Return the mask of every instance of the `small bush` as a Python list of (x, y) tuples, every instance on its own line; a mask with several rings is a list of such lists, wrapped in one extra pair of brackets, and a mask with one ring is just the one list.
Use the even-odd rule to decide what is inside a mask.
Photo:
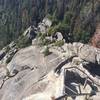
[(44, 40), (47, 35), (47, 34), (42, 33), (44, 34), (41, 33), (40, 39), (43, 40)]
[(49, 34), (50, 36), (54, 34), (59, 31), (60, 32), (65, 33), (69, 33), (69, 31), (70, 27), (66, 24), (62, 22), (58, 22), (60, 23), (56, 25), (49, 28), (48, 32), (48, 36)]
[(87, 43), (89, 42), (90, 38), (90, 33), (83, 31), (80, 32), (75, 34), (74, 35), (74, 41), (78, 42)]
[(55, 42), (55, 46), (56, 46), (60, 47), (64, 45), (64, 41), (62, 40), (57, 41)]
[(49, 14), (46, 16), (46, 17), (52, 21), (52, 26), (54, 26), (58, 24), (59, 22), (59, 21), (56, 16), (56, 12), (54, 12), (53, 15)]
[(18, 48), (23, 48), (28, 46), (31, 45), (31, 41), (32, 42), (28, 37), (22, 36), (17, 40), (17, 44)]
[(51, 36), (55, 34), (57, 32), (58, 26), (54, 26), (50, 27), (48, 31), (48, 35)]
[(73, 18), (73, 13), (71, 12), (66, 12), (64, 15), (64, 17), (63, 22), (68, 25), (70, 25), (71, 21), (72, 16)]
[(8, 45), (6, 48), (6, 53), (9, 52), (10, 48)]
[(69, 25), (63, 22), (60, 22), (58, 25), (57, 30), (60, 32), (65, 33), (69, 33), (69, 31), (70, 27), (68, 26)]
[(44, 55), (45, 56), (49, 56), (47, 55), (51, 54), (48, 47), (46, 47), (43, 53)]
[(48, 19), (53, 20), (53, 16), (49, 14), (46, 15), (46, 16)]
[(43, 34), (45, 33), (41, 34), (43, 33), (39, 33), (38, 37), (39, 39), (39, 45), (42, 46), (47, 45), (51, 43), (51, 41), (45, 38), (47, 35), (48, 34)]
[(43, 39), (42, 41), (41, 39), (39, 45), (41, 46), (48, 45), (52, 43), (53, 42), (47, 39)]

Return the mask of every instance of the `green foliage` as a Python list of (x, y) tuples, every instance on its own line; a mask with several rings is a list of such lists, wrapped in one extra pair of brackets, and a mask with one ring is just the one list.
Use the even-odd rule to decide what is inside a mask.
[(60, 22), (58, 23), (60, 24), (50, 27), (48, 31), (48, 35), (52, 35), (56, 33), (58, 31), (64, 33), (68, 33), (69, 32), (69, 28), (70, 28), (66, 23)]
[(49, 14), (47, 14), (46, 17), (52, 21), (53, 20), (53, 16)]
[[(87, 36), (87, 32), (92, 33), (95, 33), (90, 30), (94, 30), (92, 28), (91, 20), (92, 22), (91, 16), (86, 17), (84, 16), (87, 16), (87, 13), (91, 13), (91, 15), (93, 15), (92, 8), (91, 4), (92, 4), (91, 0), (87, 2), (88, 1), (84, 2), (84, 0), (80, 0), (82, 1), (80, 3), (79, 0), (70, 0), (67, 2), (64, 0), (1, 0), (0, 9), (0, 45), (0, 49), (4, 46), (11, 42), (12, 40), (16, 40), (19, 36), (19, 35), (23, 35), (22, 34), (26, 28), (27, 28), (31, 25), (36, 25), (37, 27), (38, 22), (39, 22), (47, 15), (48, 18), (52, 20), (53, 23), (51, 28), (49, 30), (49, 34), (51, 35), (58, 31), (68, 34), (70, 29), (69, 27), (72, 25), (72, 30), (76, 28), (77, 27), (77, 25), (78, 23), (78, 26), (82, 26), (85, 27), (80, 29), (84, 30), (83, 29), (86, 31), (86, 33), (82, 32), (78, 33), (78, 35), (76, 31), (76, 37), (74, 36), (77, 42), (78, 41), (79, 41), (81, 38), (83, 42), (89, 40), (84, 37), (89, 37)], [(97, 9), (95, 13), (96, 13), (95, 16), (96, 15), (94, 19), (97, 21), (99, 21), (99, 8), (97, 5), (93, 5), (96, 6), (93, 8)], [(76, 27), (72, 24), (74, 23), (76, 24)], [(84, 33), (84, 34), (82, 37), (81, 34)], [(74, 32), (70, 33), (73, 34)], [(98, 1), (97, 2), (98, 4)], [(74, 21), (73, 20), (74, 18)], [(94, 24), (95, 26), (95, 23)]]
[(45, 55), (43, 56), (47, 56), (52, 53), (49, 51), (49, 47), (46, 47), (43, 53)]
[(47, 34), (43, 33), (38, 33), (37, 37), (39, 40), (39, 45), (41, 46), (48, 45), (52, 43), (53, 42), (48, 39), (46, 39)]
[(46, 17), (50, 19), (52, 22), (52, 26), (54, 26), (58, 24), (59, 22), (59, 20), (57, 18), (56, 11), (54, 11), (53, 14), (47, 14)]
[(31, 41), (28, 37), (23, 36), (19, 37), (19, 39), (17, 40), (17, 44), (18, 48), (23, 48), (28, 46), (31, 45)]
[(50, 40), (44, 38), (42, 41), (41, 39), (39, 45), (41, 46), (48, 45), (52, 43)]
[(74, 40), (78, 42), (87, 43), (89, 42), (90, 38), (90, 33), (83, 31), (82, 31), (79, 33), (74, 34)]
[(6, 53), (9, 52), (10, 48), (8, 45), (6, 48)]
[(70, 25), (72, 16), (73, 16), (73, 14), (70, 10), (68, 13), (67, 11), (64, 15), (63, 23), (68, 24), (66, 25)]
[(57, 30), (63, 33), (68, 33), (69, 32), (69, 28), (70, 28), (68, 25), (68, 24), (61, 22), (58, 24), (58, 29)]
[(50, 27), (48, 31), (48, 35), (51, 36), (57, 32), (58, 26), (57, 25), (55, 26)]
[(41, 33), (40, 40), (44, 40), (47, 34), (43, 33)]
[(60, 47), (64, 45), (64, 41), (62, 40), (57, 41), (55, 42), (55, 46), (56, 46)]

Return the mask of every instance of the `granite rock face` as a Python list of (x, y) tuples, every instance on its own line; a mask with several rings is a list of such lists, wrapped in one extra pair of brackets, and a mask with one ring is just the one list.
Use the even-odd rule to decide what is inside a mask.
[(5, 64), (10, 62), (12, 58), (18, 50), (18, 47), (17, 47), (15, 42), (14, 41), (12, 42), (8, 45), (3, 48), (0, 52), (0, 65), (1, 63)]
[(32, 40), (33, 39), (37, 36), (36, 35), (37, 28), (33, 27), (35, 26), (31, 26), (27, 29), (26, 30), (23, 34), (23, 36), (25, 36), (30, 39)]
[[(63, 60), (60, 58), (59, 58), (54, 62), (51, 63), (52, 59), (56, 58), (59, 56), (53, 53), (50, 55), (46, 57), (44, 57), (44, 55), (40, 52), (42, 48), (34, 46), (32, 46), (21, 50), (17, 53), (15, 55), (10, 63), (8, 64), (7, 69), (8, 69), (10, 74), (8, 77), (6, 74), (4, 78), (2, 78), (3, 83), (1, 83), (0, 96), (1, 100), (22, 100), (23, 96), (23, 95), (28, 93), (27, 90), (28, 89), (33, 86), (33, 84), (37, 83), (38, 81), (50, 71), (56, 67), (58, 63), (59, 63)], [(31, 89), (29, 94), (34, 90), (32, 89)]]
[[(74, 96), (69, 96), (71, 95), (75, 95), (74, 98), (76, 100), (83, 100), (86, 98), (90, 98), (94, 100), (99, 100), (99, 95), (100, 95), (98, 91), (100, 90), (100, 80), (99, 82), (100, 76), (99, 72), (100, 70), (100, 50), (91, 46), (82, 44), (82, 43), (65, 44), (61, 47), (52, 47), (51, 45), (50, 50), (51, 54), (47, 56), (43, 56), (45, 55), (41, 52), (43, 49), (43, 47), (38, 46), (33, 43), (34, 45), (25, 48), (18, 51), (14, 56), (10, 63), (6, 66), (0, 65), (0, 73), (1, 71), (0, 75), (0, 99), (3, 100), (52, 100), (58, 98), (66, 93), (69, 95), (68, 99), (68, 100), (72, 100)], [(78, 93), (80, 93), (78, 85), (79, 87), (80, 85), (81, 92), (84, 93), (91, 94), (92, 91), (94, 91), (94, 86), (96, 89), (95, 91), (97, 94), (93, 96), (85, 96), (87, 95), (81, 96), (77, 96)], [(97, 73), (97, 71), (91, 69), (93, 68), (95, 69), (95, 65), (98, 71)]]
[(52, 23), (52, 21), (47, 18), (44, 18), (43, 21), (38, 24), (38, 31), (41, 33), (47, 33), (48, 28), (51, 27)]

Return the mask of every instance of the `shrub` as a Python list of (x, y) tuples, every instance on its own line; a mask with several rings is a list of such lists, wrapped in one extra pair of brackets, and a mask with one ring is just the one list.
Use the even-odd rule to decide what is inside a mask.
[(47, 34), (45, 33), (41, 33), (40, 39), (43, 40), (44, 40)]
[(17, 44), (18, 48), (23, 48), (29, 46), (31, 43), (31, 41), (28, 37), (23, 36), (19, 37), (19, 39), (17, 40)]
[(42, 41), (41, 39), (39, 45), (41, 46), (48, 45), (52, 43), (53, 42), (47, 39), (43, 39)]
[(63, 22), (60, 22), (58, 25), (57, 30), (63, 33), (69, 33), (69, 31), (70, 27), (68, 26), (69, 25)]
[(57, 41), (55, 42), (55, 46), (59, 46), (60, 47), (64, 45), (64, 41), (62, 40)]
[(68, 25), (70, 25), (71, 21), (72, 16), (73, 18), (73, 13), (71, 12), (66, 12), (64, 15), (64, 17), (63, 22), (67, 24)]
[(48, 34), (43, 34), (45, 33), (41, 34), (43, 33), (39, 33), (38, 37), (39, 39), (39, 44), (40, 46), (47, 45), (51, 43), (51, 41), (45, 38), (47, 35)]
[(51, 27), (50, 27), (48, 31), (48, 35), (50, 36), (54, 35), (57, 31), (58, 27), (57, 26), (53, 26)]
[(56, 12), (54, 12), (53, 15), (49, 14), (46, 16), (46, 17), (52, 21), (52, 26), (54, 26), (58, 24), (59, 22), (59, 21), (56, 16)]
[(43, 53), (44, 55), (45, 56), (49, 56), (47, 55), (51, 54), (49, 50), (49, 47), (46, 47)]
[(83, 31), (80, 32), (73, 35), (74, 37), (74, 41), (78, 42), (87, 43), (89, 42), (90, 37), (90, 33)]
[(52, 21), (53, 20), (53, 16), (49, 14), (47, 14), (46, 17)]
[(8, 45), (6, 48), (6, 53), (9, 52), (10, 48)]
[(49, 28), (48, 32), (48, 36), (49, 34), (50, 36), (54, 34), (58, 31), (64, 33), (68, 33), (70, 28), (68, 25), (62, 22), (58, 22), (60, 23), (56, 25)]

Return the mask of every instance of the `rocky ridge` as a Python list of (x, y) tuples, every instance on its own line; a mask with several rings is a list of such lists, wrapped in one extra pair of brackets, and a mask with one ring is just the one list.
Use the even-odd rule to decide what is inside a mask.
[[(32, 44), (28, 47), (24, 48), (17, 48), (17, 43), (13, 42), (9, 44), (10, 49), (8, 48), (4, 49), (0, 51), (0, 99), (3, 100), (61, 100), (60, 98), (67, 96), (66, 98), (69, 100), (83, 100), (88, 99), (99, 100), (100, 96), (100, 49), (89, 45), (76, 42), (72, 43), (65, 43), (62, 33), (58, 32), (57, 31), (56, 36), (48, 36), (47, 29), (51, 26), (52, 22), (51, 23), (49, 19), (45, 19), (40, 23), (38, 28), (36, 28), (32, 26), (27, 29), (24, 33), (23, 36), (28, 38), (32, 40)], [(46, 35), (43, 40), (51, 40), (50, 44), (40, 46), (41, 41), (41, 37), (35, 37), (35, 35), (39, 33), (42, 32), (44, 33), (42, 35), (46, 34)], [(7, 55), (10, 55), (10, 52), (13, 56), (10, 62), (6, 65), (6, 59)], [(47, 54), (48, 49), (49, 51), (48, 55), (45, 56), (45, 50)], [(63, 40), (63, 45), (62, 43)], [(81, 95), (84, 94), (86, 95)]]

